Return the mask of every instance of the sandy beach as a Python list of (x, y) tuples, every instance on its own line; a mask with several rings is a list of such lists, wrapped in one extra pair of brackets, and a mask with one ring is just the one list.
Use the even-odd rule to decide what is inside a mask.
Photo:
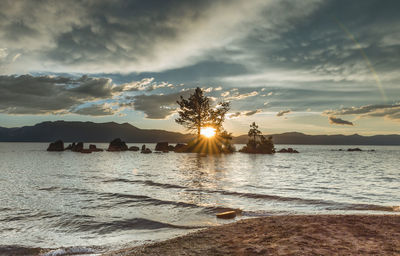
[(400, 255), (400, 215), (296, 215), (292, 216), (275, 216), (242, 220), (238, 222), (210, 228), (165, 241), (120, 250), (103, 254), (108, 256), (143, 255)]

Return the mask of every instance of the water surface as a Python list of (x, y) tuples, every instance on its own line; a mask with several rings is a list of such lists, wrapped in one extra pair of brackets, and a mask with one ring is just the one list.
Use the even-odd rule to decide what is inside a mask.
[[(53, 248), (81, 246), (99, 251), (141, 243), (145, 241), (165, 239), (192, 231), (198, 228), (226, 223), (215, 218), (215, 214), (224, 209), (243, 209), (243, 217), (289, 214), (350, 214), (355, 213), (368, 214), (395, 213), (392, 207), (400, 205), (400, 177), (399, 166), (400, 147), (370, 146), (359, 146), (366, 150), (373, 149), (377, 151), (347, 152), (335, 150), (354, 146), (294, 146), (301, 154), (249, 155), (240, 153), (218, 156), (202, 156), (195, 154), (164, 153), (160, 154), (141, 154), (137, 152), (98, 152), (90, 154), (67, 152), (46, 152), (47, 143), (0, 143), (0, 248), (15, 247), (32, 247)], [(106, 149), (107, 144), (96, 144)]]

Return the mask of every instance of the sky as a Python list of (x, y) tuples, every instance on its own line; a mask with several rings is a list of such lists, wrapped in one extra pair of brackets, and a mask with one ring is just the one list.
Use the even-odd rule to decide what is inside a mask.
[(140, 128), (153, 128), (184, 132), (184, 128), (175, 123), (177, 101), (180, 96), (188, 97), (196, 87), (202, 88), (214, 104), (228, 100), (232, 107), (223, 126), (235, 135), (246, 134), (251, 122), (256, 122), (265, 134), (296, 131), (311, 134), (400, 134), (400, 14), (400, 2), (395, 0), (335, 0), (269, 1), (209, 0), (195, 1), (159, 0), (137, 1), (105, 0), (82, 1), (0, 0), (0, 127), (16, 127), (57, 120), (130, 123)]

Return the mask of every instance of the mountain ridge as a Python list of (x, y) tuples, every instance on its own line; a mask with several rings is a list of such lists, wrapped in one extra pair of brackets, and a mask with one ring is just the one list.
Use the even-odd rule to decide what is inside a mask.
[[(87, 142), (109, 142), (115, 138), (120, 138), (129, 143), (153, 143), (163, 141), (167, 141), (171, 143), (187, 142), (195, 137), (191, 134), (186, 134), (158, 129), (141, 129), (128, 123), (122, 123), (110, 122), (100, 123), (76, 121), (46, 121), (30, 126), (15, 127), (11, 128), (0, 127), (0, 142), (49, 142), (61, 139), (66, 142), (80, 141)], [(395, 134), (387, 135), (383, 135), (363, 136), (358, 134), (348, 135), (337, 134), (333, 135), (309, 135), (298, 132), (287, 132), (279, 134), (266, 135), (271, 136), (276, 144), (297, 144), (320, 145), (400, 145), (400, 135)], [(240, 144), (246, 143), (248, 139), (247, 135), (233, 136), (233, 143)]]

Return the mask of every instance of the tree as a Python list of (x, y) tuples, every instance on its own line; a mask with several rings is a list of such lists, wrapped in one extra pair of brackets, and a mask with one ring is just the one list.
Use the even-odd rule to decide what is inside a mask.
[(203, 92), (201, 88), (197, 87), (194, 93), (190, 95), (188, 99), (185, 99), (181, 96), (179, 101), (177, 101), (179, 108), (178, 112), (179, 116), (175, 121), (180, 124), (184, 126), (190, 131), (196, 131), (198, 139), (200, 136), (200, 132), (202, 127), (210, 126), (216, 129), (217, 134), (221, 131), (222, 124), (225, 119), (225, 114), (229, 111), (230, 107), (229, 102), (221, 102), (214, 108), (211, 107), (209, 98), (203, 95)]
[(258, 124), (257, 126), (255, 122), (253, 122), (250, 126), (250, 131), (249, 129), (248, 135), (249, 137), (253, 137), (253, 141), (255, 147), (256, 144), (256, 137), (262, 134), (260, 130), (258, 130)]
[[(250, 131), (249, 129), (248, 135), (250, 138), (247, 144), (239, 151), (244, 153), (263, 154), (271, 154), (275, 153), (275, 150), (274, 145), (272, 140), (272, 136), (267, 137), (263, 136), (260, 130), (258, 130), (258, 125), (256, 125), (254, 121), (250, 126)], [(258, 136), (259, 140), (256, 140)]]

